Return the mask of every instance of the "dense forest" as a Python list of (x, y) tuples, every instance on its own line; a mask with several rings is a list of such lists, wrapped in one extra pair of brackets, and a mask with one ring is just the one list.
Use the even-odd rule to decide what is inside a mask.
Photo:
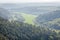
[(21, 23), (17, 21), (13, 21), (9, 22), (9, 21), (4, 19), (0, 17), (0, 40), (60, 40), (60, 32), (57, 33), (55, 30), (51, 29), (44, 25), (39, 25), (39, 26), (25, 23), (21, 22)]

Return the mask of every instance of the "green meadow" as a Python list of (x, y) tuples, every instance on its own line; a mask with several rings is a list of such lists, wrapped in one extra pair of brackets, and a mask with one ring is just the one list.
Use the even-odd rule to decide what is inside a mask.
[(21, 13), (21, 14), (25, 20), (25, 23), (31, 24), (35, 24), (33, 23), (34, 19), (38, 16), (34, 15), (25, 13)]

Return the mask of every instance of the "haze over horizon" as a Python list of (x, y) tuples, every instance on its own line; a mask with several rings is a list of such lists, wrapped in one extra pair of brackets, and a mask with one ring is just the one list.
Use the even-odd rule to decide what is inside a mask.
[(60, 0), (0, 0), (0, 3), (52, 3), (50, 2), (55, 3), (59, 3), (60, 1)]

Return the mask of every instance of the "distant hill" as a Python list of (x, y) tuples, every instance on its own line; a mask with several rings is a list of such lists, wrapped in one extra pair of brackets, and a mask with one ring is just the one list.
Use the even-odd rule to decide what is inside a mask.
[(24, 19), (21, 15), (21, 14), (9, 12), (9, 11), (3, 8), (0, 8), (0, 17), (1, 17), (10, 21), (14, 20), (12, 21), (16, 20), (15, 21), (23, 22), (24, 20)]
[(36, 23), (39, 24), (44, 24), (51, 28), (53, 28), (59, 30), (60, 30), (60, 22), (59, 24), (60, 20), (59, 22), (60, 18), (60, 10), (56, 10), (56, 11), (51, 12), (39, 15), (36, 19)]
[(60, 9), (60, 7), (58, 3), (57, 4), (55, 3), (25, 3), (21, 4), (1, 4), (0, 7), (2, 7), (10, 11), (11, 12), (16, 12), (27, 13), (37, 15), (50, 12), (55, 10)]
[(10, 15), (11, 15), (9, 11), (3, 8), (0, 8), (0, 17), (3, 17), (4, 19), (8, 19)]
[(56, 10), (56, 11), (51, 12), (39, 15), (36, 19), (36, 20), (38, 23), (41, 22), (47, 22), (57, 18), (60, 18), (60, 10)]

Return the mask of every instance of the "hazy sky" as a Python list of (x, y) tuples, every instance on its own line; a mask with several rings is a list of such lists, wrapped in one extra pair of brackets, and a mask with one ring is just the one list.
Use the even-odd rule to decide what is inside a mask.
[(60, 2), (60, 0), (0, 0), (0, 3), (24, 3), (35, 2), (40, 2), (38, 3), (45, 2)]

